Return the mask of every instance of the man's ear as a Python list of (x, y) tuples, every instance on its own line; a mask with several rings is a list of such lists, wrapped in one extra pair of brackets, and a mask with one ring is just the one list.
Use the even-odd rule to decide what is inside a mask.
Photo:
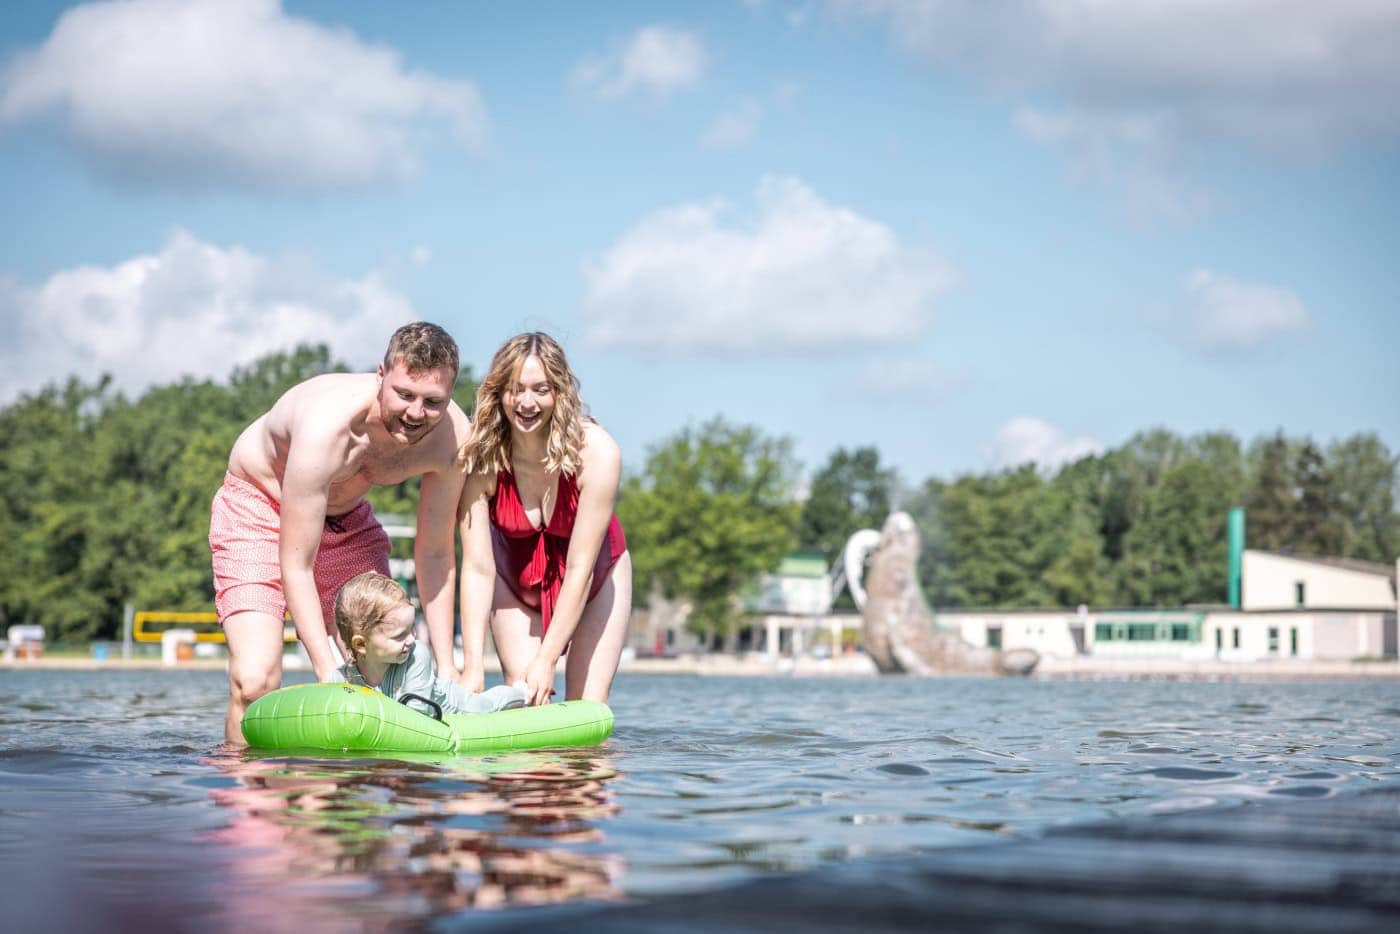
[(367, 653), (367, 641), (363, 635), (357, 634), (350, 639), (350, 649), (356, 657)]
[(385, 374), (385, 370), (384, 366), (382, 362), (380, 362), (377, 367), (376, 374), (378, 379), (381, 385)]

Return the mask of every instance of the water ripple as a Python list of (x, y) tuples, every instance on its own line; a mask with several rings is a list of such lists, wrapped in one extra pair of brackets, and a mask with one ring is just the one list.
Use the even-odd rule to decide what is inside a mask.
[[(226, 682), (222, 673), (115, 673), (7, 672), (0, 700), (0, 853), (54, 870), (70, 897), (105, 905), (134, 894), (154, 901), (212, 899), (227, 927), (414, 927), (481, 908), (671, 892), (852, 858), (1037, 835), (1050, 827), (1262, 798), (1283, 801), (1340, 795), (1373, 783), (1400, 781), (1394, 684), (992, 681), (957, 679), (744, 679), (622, 676), (615, 689), (616, 734), (600, 748), (429, 762), (357, 758), (260, 757), (220, 746)], [(140, 877), (111, 867), (140, 865)]]

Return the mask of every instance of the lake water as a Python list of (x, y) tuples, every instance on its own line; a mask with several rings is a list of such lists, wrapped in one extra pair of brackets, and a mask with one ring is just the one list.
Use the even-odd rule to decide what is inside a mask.
[(763, 873), (801, 871), (865, 857), (1038, 836), (1052, 827), (1256, 799), (1279, 802), (1339, 795), (1400, 781), (1400, 687), (1393, 682), (1049, 682), (1020, 680), (816, 679), (622, 675), (614, 689), (615, 733), (603, 747), (445, 762), (257, 757), (220, 746), (226, 680), (221, 672), (46, 671), (0, 670), (0, 868), (6, 929), (108, 930), (114, 927), (319, 929), (468, 921), (482, 911), (520, 913), (529, 905), (667, 894), (725, 885)]

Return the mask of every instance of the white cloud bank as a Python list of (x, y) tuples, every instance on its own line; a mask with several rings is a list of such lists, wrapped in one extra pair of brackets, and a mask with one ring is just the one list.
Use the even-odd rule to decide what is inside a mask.
[(1055, 90), (1069, 100), (1072, 108), (1103, 113), (1169, 114), (1196, 130), (1300, 143), (1370, 134), (1400, 134), (1400, 56), (1400, 7), (1391, 0), (1347, 0), (1329, 3), (1298, 0), (1016, 0), (991, 4), (974, 0), (832, 0), (835, 9), (886, 19), (896, 39), (937, 66), (964, 69), (1011, 91)]
[(473, 85), (406, 70), (394, 50), (361, 42), (346, 30), (327, 28), (283, 13), (279, 0), (125, 0), (84, 5), (65, 12), (44, 44), (15, 57), (0, 79), (0, 126), (55, 116), (76, 145), (104, 173), (148, 185), (224, 185), (269, 190), (327, 190), (404, 179), (416, 170), (411, 137), (429, 127), (444, 126), (468, 149), (482, 145), (488, 130), (484, 107)]
[(1083, 457), (1103, 453), (1104, 447), (1098, 440), (1090, 436), (1069, 437), (1059, 428), (1039, 418), (1023, 416), (1011, 419), (999, 429), (991, 445), (984, 449), (984, 456), (994, 469), (1012, 468), (1032, 462), (1048, 473)]
[(699, 35), (663, 26), (652, 25), (640, 29), (627, 40), (618, 44), (606, 55), (590, 57), (575, 67), (572, 77), (574, 84), (607, 101), (641, 95), (661, 100), (677, 91), (693, 87), (699, 83), (707, 67), (708, 55)]
[[(972, 76), (991, 89), (1018, 101), (1015, 124), (1035, 141), (1064, 149), (1078, 175), (1123, 191), (1135, 209), (1188, 217), (1199, 212), (1201, 196), (1183, 187), (1177, 161), (1198, 142), (1245, 140), (1263, 149), (1290, 155), (1367, 139), (1393, 139), (1400, 134), (1400, 5), (1390, 0), (1132, 0), (1006, 0), (827, 0), (838, 18), (870, 17), (887, 24), (894, 41), (941, 70)], [(1057, 105), (1029, 104), (1050, 98)]]
[(12, 338), (0, 347), (0, 402), (76, 375), (88, 382), (110, 372), (117, 387), (132, 392), (187, 376), (222, 379), (234, 367), (298, 344), (326, 343), (337, 357), (357, 366), (377, 359), (394, 328), (415, 318), (411, 304), (371, 274), (361, 280), (332, 280), (298, 259), (269, 260), (242, 249), (213, 246), (180, 231), (157, 254), (137, 256), (112, 267), (76, 267), (55, 274), (35, 289), (11, 280), (0, 280), (0, 321), (6, 321)]
[(587, 338), (597, 345), (678, 351), (761, 352), (835, 351), (895, 344), (916, 337), (928, 328), (935, 298), (953, 282), (953, 271), (938, 255), (901, 244), (890, 228), (847, 209), (830, 205), (796, 178), (768, 177), (759, 184), (753, 218), (740, 223), (723, 200), (678, 205), (642, 219), (596, 262), (584, 268), (589, 287), (583, 311)]
[(1196, 342), (1206, 350), (1226, 350), (1253, 347), (1279, 335), (1308, 328), (1310, 320), (1303, 302), (1291, 291), (1273, 286), (1237, 281), (1205, 269), (1197, 269), (1187, 277), (1184, 286), (1187, 298), (1186, 318)]

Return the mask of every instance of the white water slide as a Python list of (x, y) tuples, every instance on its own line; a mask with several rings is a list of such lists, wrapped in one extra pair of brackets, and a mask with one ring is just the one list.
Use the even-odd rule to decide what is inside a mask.
[(833, 601), (840, 591), (843, 584), (848, 587), (858, 608), (863, 611), (866, 603), (866, 592), (863, 584), (865, 565), (869, 556), (879, 544), (880, 532), (870, 529), (862, 529), (852, 534), (844, 547), (842, 560), (836, 567), (832, 575), (831, 593)]

